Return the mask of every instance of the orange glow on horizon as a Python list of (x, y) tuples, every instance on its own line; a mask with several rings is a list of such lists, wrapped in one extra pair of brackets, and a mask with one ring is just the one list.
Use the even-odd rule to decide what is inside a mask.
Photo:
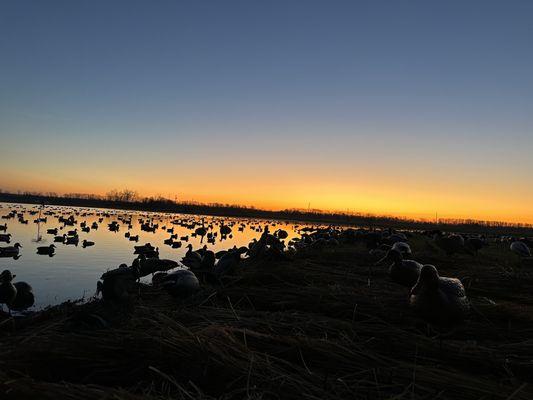
[[(265, 177), (258, 182), (248, 183), (246, 176), (231, 181), (214, 179), (210, 181), (196, 177), (185, 179), (173, 185), (163, 176), (140, 184), (134, 179), (107, 179), (100, 182), (90, 179), (67, 180), (61, 177), (32, 179), (28, 176), (19, 176), (15, 179), (9, 180), (2, 185), (2, 189), (6, 191), (28, 190), (34, 192), (55, 192), (59, 194), (78, 193), (104, 195), (110, 190), (127, 188), (137, 191), (140, 196), (152, 196), (159, 195), (173, 200), (175, 196), (179, 201), (194, 201), (202, 203), (236, 204), (270, 210), (293, 209), (307, 209), (308, 205), (313, 209), (328, 211), (357, 213), (432, 220), (437, 212), (439, 218), (450, 218), (501, 221), (520, 223), (533, 223), (533, 213), (526, 208), (523, 198), (508, 196), (506, 192), (491, 194), (485, 185), (454, 186), (454, 190), (445, 190), (434, 184), (430, 188), (422, 182), (398, 182), (393, 179), (382, 178), (378, 183), (366, 178), (346, 182), (341, 179), (331, 179), (327, 180), (322, 177), (310, 179), (285, 179), (279, 182), (274, 179)], [(533, 200), (533, 195), (529, 192), (524, 194)]]

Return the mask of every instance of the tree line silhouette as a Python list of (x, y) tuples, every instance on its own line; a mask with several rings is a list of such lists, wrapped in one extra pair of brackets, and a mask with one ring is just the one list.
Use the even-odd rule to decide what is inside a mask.
[(77, 193), (70, 193), (62, 195), (52, 192), (42, 193), (38, 192), (20, 191), (16, 193), (6, 192), (0, 189), (0, 202), (39, 204), (99, 208), (112, 208), (128, 210), (162, 212), (250, 218), (276, 219), (325, 224), (339, 224), (370, 228), (394, 228), (428, 230), (437, 229), (476, 233), (485, 233), (523, 235), (533, 235), (533, 224), (496, 221), (485, 221), (470, 219), (459, 219), (441, 218), (436, 221), (411, 219), (408, 218), (352, 212), (334, 212), (310, 209), (288, 209), (275, 211), (259, 209), (252, 206), (216, 203), (203, 203), (192, 201), (182, 201), (172, 200), (159, 195), (155, 196), (143, 197), (133, 190), (112, 190), (104, 195)]

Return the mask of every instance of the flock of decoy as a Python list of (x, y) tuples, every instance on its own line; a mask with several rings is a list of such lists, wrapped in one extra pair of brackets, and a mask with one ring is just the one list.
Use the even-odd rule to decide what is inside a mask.
[[(414, 260), (409, 241), (414, 232), (387, 230), (373, 230), (335, 227), (294, 226), (300, 237), (289, 238), (289, 233), (281, 228), (270, 232), (273, 221), (241, 220), (228, 220), (212, 217), (208, 218), (184, 217), (172, 219), (169, 215), (158, 214), (52, 208), (46, 210), (26, 209), (19, 205), (0, 218), (7, 220), (15, 219), (24, 224), (29, 222), (25, 217), (26, 213), (36, 217), (35, 223), (46, 222), (48, 218), (56, 218), (61, 227), (49, 229), (45, 233), (54, 236), (54, 243), (77, 246), (80, 241), (78, 227), (82, 233), (98, 229), (106, 217), (114, 220), (106, 226), (110, 232), (118, 232), (122, 229), (126, 230), (124, 237), (129, 241), (138, 242), (140, 236), (129, 233), (135, 217), (142, 231), (153, 232), (161, 230), (169, 234), (163, 243), (173, 248), (179, 248), (192, 237), (206, 238), (206, 244), (195, 250), (190, 243), (186, 246), (187, 250), (180, 263), (176, 261), (159, 257), (159, 248), (149, 243), (134, 246), (133, 252), (136, 257), (130, 265), (123, 264), (103, 274), (97, 284), (97, 295), (102, 294), (104, 302), (124, 302), (139, 295), (139, 279), (152, 275), (152, 285), (164, 289), (173, 296), (183, 298), (196, 293), (203, 284), (219, 284), (224, 276), (244, 267), (243, 260), (247, 263), (265, 259), (273, 261), (290, 260), (298, 253), (346, 244), (364, 244), (377, 261), (368, 266), (368, 282), (370, 286), (373, 268), (379, 265), (387, 264), (389, 277), (392, 281), (409, 289), (409, 304), (417, 315), (429, 322), (442, 325), (449, 325), (464, 320), (469, 310), (469, 302), (460, 279), (439, 276), (436, 266), (422, 264)], [(510, 237), (488, 238), (478, 235), (445, 234), (439, 231), (417, 232), (428, 236), (434, 244), (449, 256), (458, 253), (475, 255), (493, 240), (508, 241), (510, 250), (518, 256), (523, 264), (532, 264), (531, 239)], [(8, 269), (0, 273), (0, 303), (7, 305), (9, 310), (23, 310), (34, 305), (34, 296), (31, 286), (24, 282), (12, 282), (15, 277)], [(231, 238), (234, 230), (243, 231), (247, 227), (260, 234), (259, 239), (253, 239), (248, 245), (215, 252), (208, 248), (208, 244)], [(11, 246), (0, 247), (0, 257), (20, 257), (21, 244), (16, 243)], [(56, 250), (56, 244), (36, 247), (37, 254), (53, 256)], [(0, 226), (0, 241), (10, 244), (11, 238), (7, 222)], [(96, 217), (96, 221), (89, 225), (85, 220), (78, 223), (77, 218)], [(94, 246), (94, 242), (82, 240), (82, 247)], [(189, 232), (186, 236), (178, 234), (184, 228)]]

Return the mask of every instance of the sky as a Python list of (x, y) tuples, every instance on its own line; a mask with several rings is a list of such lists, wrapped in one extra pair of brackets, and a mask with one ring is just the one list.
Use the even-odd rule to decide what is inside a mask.
[(0, 188), (6, 191), (24, 190), (62, 193), (77, 192), (103, 194), (112, 189), (130, 188), (142, 194), (206, 202), (240, 203), (269, 209), (306, 208), (407, 216), (413, 218), (451, 217), (533, 223), (533, 2), (529, 1), (200, 1), (40, 1), (0, 1)]

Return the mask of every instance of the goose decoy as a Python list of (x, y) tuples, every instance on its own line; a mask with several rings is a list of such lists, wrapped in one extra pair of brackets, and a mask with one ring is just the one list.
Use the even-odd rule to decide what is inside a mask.
[(0, 247), (0, 255), (3, 256), (7, 257), (18, 256), (19, 254), (19, 249), (23, 246), (19, 244), (21, 243), (16, 243), (12, 246)]
[(275, 233), (275, 237), (276, 236), (280, 239), (286, 239), (288, 236), (288, 232), (282, 229), (278, 229)]
[(122, 302), (127, 301), (137, 295), (138, 295), (138, 284), (137, 286), (138, 273), (135, 268), (129, 267), (125, 264), (121, 264), (118, 268), (107, 272), (101, 276), (101, 280), (97, 282), (97, 288), (96, 295), (102, 293), (103, 300), (107, 302)]
[(436, 268), (432, 265), (424, 265), (420, 273), (419, 279), (410, 292), (409, 301), (410, 306), (418, 316), (429, 322), (442, 326), (448, 326), (460, 322), (465, 319), (470, 308), (470, 305), (463, 286), (459, 279), (453, 278), (440, 277)]
[(45, 246), (37, 247), (37, 254), (44, 255), (49, 255), (50, 257), (54, 255), (56, 246), (52, 244), (48, 246)]
[(478, 237), (468, 237), (465, 242), (465, 246), (472, 251), (477, 255), (479, 251), (480, 250), (488, 245), (487, 241), (485, 239)]
[(216, 260), (215, 254), (214, 252), (210, 250), (206, 250), (203, 255), (201, 260), (200, 267), (203, 270), (212, 270), (214, 267)]
[(14, 277), (9, 270), (4, 270), (0, 275), (0, 304), (6, 304), (9, 308), (15, 299), (17, 294), (17, 288), (13, 285), (12, 281)]
[(445, 237), (440, 231), (434, 235), (434, 241), (437, 246), (441, 249), (449, 256), (458, 253), (465, 253), (465, 242), (463, 236), (456, 234), (452, 234)]
[(189, 270), (177, 270), (162, 277), (162, 285), (165, 290), (174, 297), (182, 298), (187, 297), (195, 293), (199, 290), (200, 286), (199, 281), (195, 274)]
[(412, 288), (418, 280), (422, 265), (416, 261), (407, 259), (404, 259), (401, 252), (395, 249), (390, 249), (386, 256), (374, 264), (378, 265), (386, 261), (392, 262), (389, 268), (389, 275), (391, 280), (403, 286)]
[(236, 251), (229, 251), (221, 257), (215, 265), (213, 272), (219, 277), (235, 269), (239, 265), (241, 258), (240, 252)]
[(13, 284), (12, 280), (17, 276), (12, 274), (9, 270), (4, 270), (0, 275), (0, 303), (6, 304), (10, 310), (22, 311), (34, 305), (35, 299), (31, 285), (25, 282), (17, 282)]
[(231, 227), (228, 226), (223, 223), (225, 222), (222, 222), (220, 229), (220, 234), (223, 236), (229, 235), (232, 231)]
[(175, 261), (167, 259), (160, 259), (156, 257), (148, 257), (144, 254), (140, 254), (138, 258), (133, 261), (132, 266), (137, 272), (138, 277), (143, 277), (152, 274), (156, 272), (167, 271), (174, 268), (178, 267), (178, 263)]
[(146, 244), (138, 246), (134, 246), (134, 254), (141, 254), (155, 250), (154, 246), (150, 243), (146, 243)]
[(529, 248), (526, 244), (521, 241), (513, 241), (510, 246), (510, 250), (514, 253), (523, 258), (530, 257), (531, 257), (531, 252)]
[(47, 229), (47, 232), (48, 234), (57, 235), (58, 231), (58, 229), (56, 228), (52, 229)]
[(391, 248), (392, 249), (399, 251), (402, 255), (404, 257), (413, 255), (410, 247), (408, 243), (398, 241), (393, 244)]
[(12, 234), (0, 234), (0, 242), (10, 243)]
[(95, 242), (86, 240), (84, 239), (82, 242), (82, 247), (84, 248), (88, 247), (96, 245), (95, 244)]
[(202, 226), (198, 228), (195, 230), (195, 234), (203, 237), (204, 236), (206, 235), (207, 231), (206, 227), (205, 229), (204, 221), (202, 219)]

